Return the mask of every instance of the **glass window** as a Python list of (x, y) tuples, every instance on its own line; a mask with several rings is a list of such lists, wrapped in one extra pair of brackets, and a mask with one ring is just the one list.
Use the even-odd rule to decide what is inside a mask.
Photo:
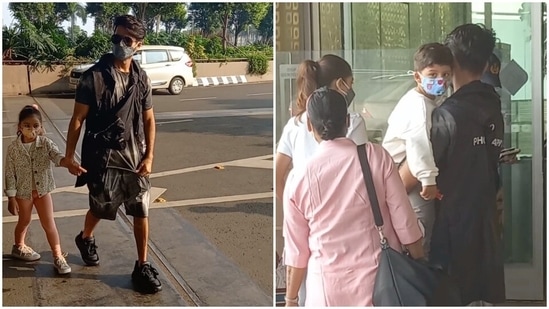
[(168, 62), (168, 55), (166, 50), (147, 50), (149, 51), (145, 51), (145, 55), (146, 63), (149, 64), (159, 63), (164, 62)]
[(170, 50), (169, 52), (173, 62), (175, 62), (179, 61), (183, 58), (184, 52), (180, 50)]

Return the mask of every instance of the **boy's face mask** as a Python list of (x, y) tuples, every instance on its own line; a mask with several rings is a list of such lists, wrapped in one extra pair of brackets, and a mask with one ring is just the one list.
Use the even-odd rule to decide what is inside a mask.
[(424, 90), (427, 94), (435, 96), (439, 96), (443, 95), (446, 91), (447, 90), (447, 86), (446, 79), (441, 77), (442, 78), (425, 77), (420, 74), (421, 80), (421, 85)]

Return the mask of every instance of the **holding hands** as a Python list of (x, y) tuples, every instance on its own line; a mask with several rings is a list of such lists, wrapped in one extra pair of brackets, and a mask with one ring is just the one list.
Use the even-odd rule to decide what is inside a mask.
[(81, 165), (72, 158), (64, 157), (60, 162), (60, 166), (65, 167), (67, 168), (72, 175), (79, 176), (83, 173), (87, 173), (87, 170), (80, 166)]

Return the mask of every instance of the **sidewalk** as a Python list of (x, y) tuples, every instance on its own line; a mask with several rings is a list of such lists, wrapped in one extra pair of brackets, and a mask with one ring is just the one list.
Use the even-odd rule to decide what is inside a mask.
[[(3, 211), (3, 251), (4, 255), (3, 272), (3, 306), (81, 306), (85, 305), (102, 306), (166, 306), (209, 305), (220, 306), (255, 305), (272, 306), (272, 296), (267, 295), (245, 274), (174, 210), (170, 208), (150, 209), (150, 236), (149, 259), (160, 272), (159, 278), (163, 284), (163, 291), (153, 295), (142, 295), (133, 291), (131, 281), (131, 274), (137, 253), (131, 224), (119, 215), (117, 221), (100, 221), (95, 233), (101, 264), (97, 267), (85, 267), (73, 240), (82, 228), (88, 203), (87, 190), (72, 190), (75, 178), (62, 168), (54, 168), (54, 174), (58, 189), (52, 194), (55, 206), (56, 220), (61, 240), (62, 250), (69, 253), (67, 259), (73, 270), (69, 276), (56, 276), (50, 249), (38, 220), (34, 217), (27, 235), (27, 243), (43, 256), (40, 261), (29, 263), (11, 260), (9, 256), (13, 242), (13, 232), (17, 218), (8, 214), (5, 200)], [(66, 130), (66, 116), (55, 104), (54, 100), (40, 98), (38, 104), (44, 112), (44, 126), (49, 137), (64, 151), (65, 142), (55, 125), (62, 131)], [(24, 105), (35, 103), (31, 97), (4, 97), (3, 127), (5, 136), (14, 135), (17, 119), (17, 114)], [(6, 153), (6, 148), (14, 138), (3, 138), (3, 160)], [(153, 200), (163, 192), (153, 195)]]

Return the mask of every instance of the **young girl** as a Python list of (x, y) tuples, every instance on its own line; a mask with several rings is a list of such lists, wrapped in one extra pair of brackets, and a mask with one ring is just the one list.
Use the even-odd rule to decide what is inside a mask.
[[(14, 234), (15, 242), (13, 246), (11, 255), (15, 258), (27, 261), (34, 261), (40, 259), (40, 255), (31, 248), (25, 244), (26, 233), (31, 221), (32, 206), (35, 205), (41, 224), (44, 229), (54, 257), (54, 266), (59, 274), (69, 274), (71, 270), (63, 255), (61, 250), (59, 237), (54, 218), (52, 197), (50, 193), (55, 187), (51, 165), (52, 160), (57, 166), (70, 167), (66, 161), (55, 143), (43, 135), (42, 120), (41, 114), (36, 105), (26, 105), (19, 114), (17, 137), (8, 147), (5, 169), (5, 180), (6, 188), (5, 192), (8, 197), (8, 209), (10, 213), (19, 217)], [(86, 172), (83, 168), (79, 167), (80, 172)]]

